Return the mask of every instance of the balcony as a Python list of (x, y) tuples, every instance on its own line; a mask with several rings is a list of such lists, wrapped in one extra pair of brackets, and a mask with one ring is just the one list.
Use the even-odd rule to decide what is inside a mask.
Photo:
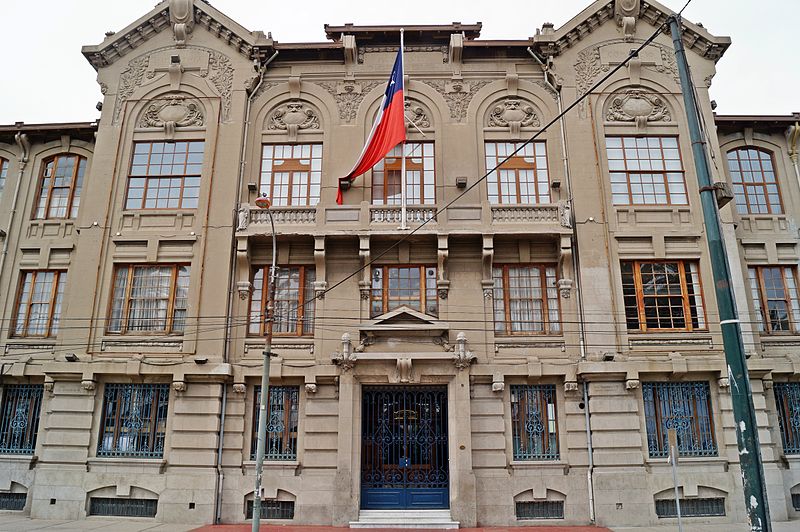
[(491, 220), (493, 224), (514, 223), (512, 224), (527, 223), (559, 224), (559, 206), (554, 204), (546, 205), (523, 205), (505, 206), (495, 205), (491, 206)]
[[(374, 206), (370, 208), (370, 224), (392, 223), (399, 224), (402, 218), (401, 206)], [(436, 217), (436, 207), (432, 206), (428, 207), (407, 207), (406, 212), (406, 223), (422, 223)], [(435, 219), (432, 223), (436, 223)]]
[[(270, 210), (276, 225), (299, 225), (316, 224), (316, 207), (272, 207)], [(266, 210), (255, 208), (250, 208), (249, 224), (270, 224), (269, 215)]]

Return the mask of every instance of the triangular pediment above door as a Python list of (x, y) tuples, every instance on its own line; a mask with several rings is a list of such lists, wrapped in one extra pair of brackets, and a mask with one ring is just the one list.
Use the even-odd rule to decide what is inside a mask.
[(437, 335), (448, 332), (450, 327), (448, 323), (440, 320), (435, 317), (428, 315), (406, 306), (401, 307), (379, 316), (367, 322), (362, 323), (359, 327), (359, 331), (377, 334), (384, 332), (390, 333), (405, 332), (410, 334), (419, 333), (426, 335), (433, 333)]

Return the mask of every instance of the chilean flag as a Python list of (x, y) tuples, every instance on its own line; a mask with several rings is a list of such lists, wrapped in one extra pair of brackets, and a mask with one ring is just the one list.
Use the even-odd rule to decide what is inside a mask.
[(336, 200), (338, 205), (342, 204), (342, 190), (341, 186), (343, 182), (350, 182), (356, 177), (366, 172), (385, 157), (387, 153), (400, 143), (406, 140), (406, 134), (403, 86), (403, 62), (401, 49), (397, 55), (391, 75), (379, 110), (365, 146), (356, 164), (347, 176), (339, 179), (339, 187)]

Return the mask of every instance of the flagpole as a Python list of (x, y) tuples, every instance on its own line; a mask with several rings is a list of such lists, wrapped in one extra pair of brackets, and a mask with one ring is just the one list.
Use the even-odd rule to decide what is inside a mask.
[[(406, 164), (405, 149), (406, 143), (404, 139), (401, 145), (401, 222), (399, 230), (408, 230), (407, 221), (407, 214), (406, 171)], [(401, 65), (404, 79), (405, 77), (404, 52), (404, 29), (400, 28), (400, 43)], [(405, 119), (405, 79), (402, 80), (403, 86), (403, 127), (406, 128)]]

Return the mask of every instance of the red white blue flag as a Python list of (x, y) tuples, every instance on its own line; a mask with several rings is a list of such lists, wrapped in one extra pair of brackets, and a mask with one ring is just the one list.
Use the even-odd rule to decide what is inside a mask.
[(406, 140), (406, 130), (404, 112), (403, 77), (403, 70), (402, 49), (398, 52), (393, 69), (383, 99), (367, 141), (357, 162), (347, 176), (339, 179), (339, 186), (336, 203), (342, 205), (342, 192), (341, 183), (350, 181), (369, 170), (380, 161), (396, 146)]

